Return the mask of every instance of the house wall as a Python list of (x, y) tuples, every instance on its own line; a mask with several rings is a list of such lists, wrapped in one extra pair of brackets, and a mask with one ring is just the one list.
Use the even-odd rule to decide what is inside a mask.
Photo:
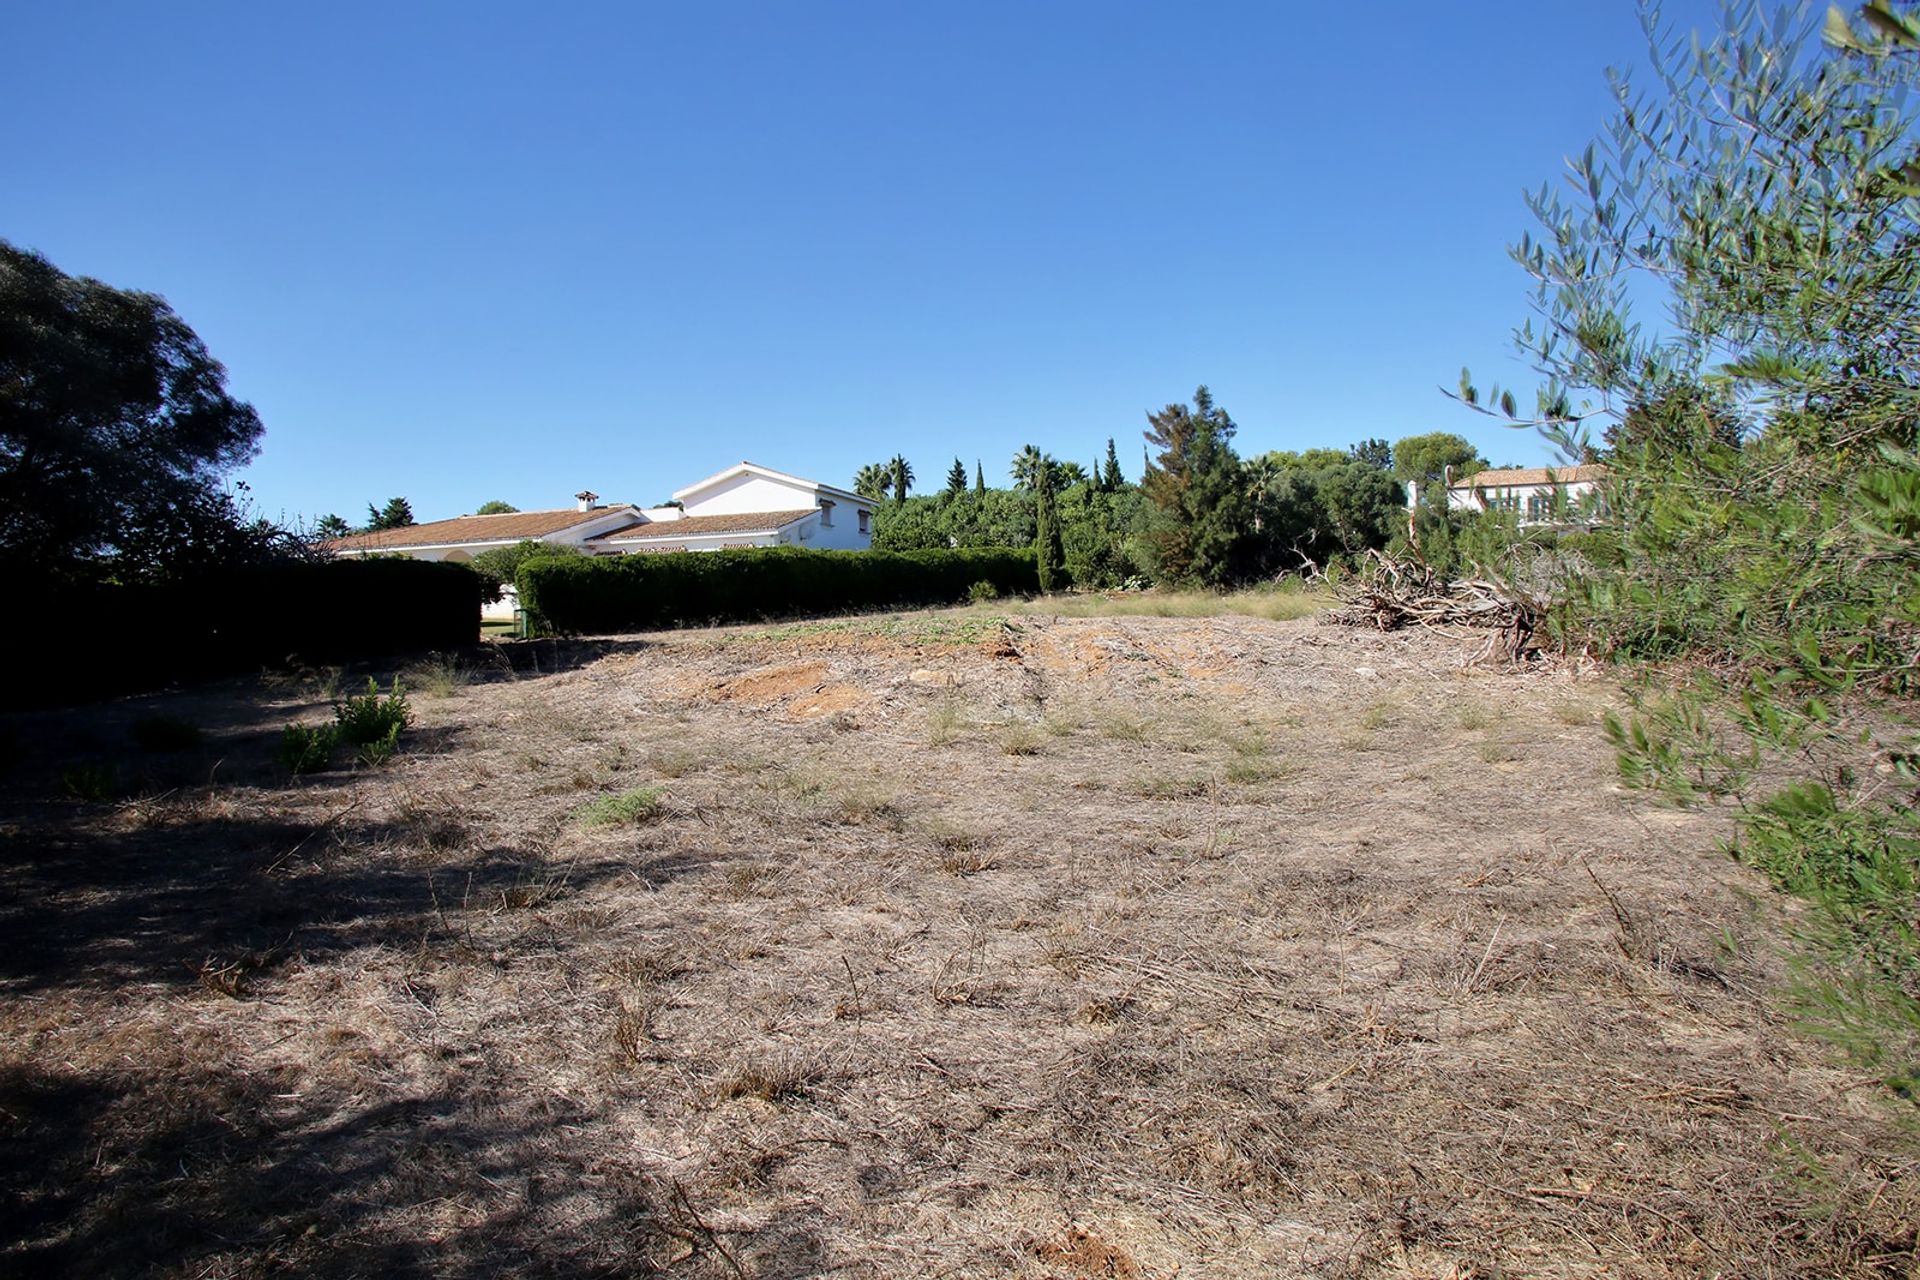
[(1596, 486), (1593, 481), (1577, 481), (1558, 486), (1547, 484), (1512, 485), (1483, 490), (1467, 485), (1451, 487), (1448, 491), (1449, 510), (1486, 511), (1499, 499), (1509, 497), (1517, 501), (1517, 512), (1523, 523), (1528, 522), (1528, 499), (1537, 497), (1551, 501), (1556, 489), (1565, 489), (1567, 508), (1577, 510), (1592, 502)]
[(817, 505), (817, 491), (811, 486), (795, 486), (749, 473), (729, 477), (690, 497), (685, 509), (688, 516), (732, 514), (801, 509)]

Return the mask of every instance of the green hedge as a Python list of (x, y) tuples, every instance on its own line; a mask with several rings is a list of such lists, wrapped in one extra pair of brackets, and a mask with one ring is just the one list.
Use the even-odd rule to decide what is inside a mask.
[(336, 663), (476, 644), (479, 636), (479, 579), (466, 566), (404, 559), (379, 559), (280, 564), (218, 572), (167, 585), (27, 585), (18, 592), (12, 623), (16, 646), (31, 650), (36, 682), (0, 686), (0, 705), (48, 705), (151, 689), (181, 681), (242, 673), (293, 662)]
[(521, 601), (543, 631), (573, 634), (596, 634), (911, 606), (951, 604), (966, 599), (973, 584), (986, 580), (1004, 594), (1029, 594), (1038, 590), (1034, 554), (1026, 549), (990, 548), (901, 552), (804, 550), (796, 548), (753, 548), (706, 552), (533, 560), (523, 564), (515, 578)]

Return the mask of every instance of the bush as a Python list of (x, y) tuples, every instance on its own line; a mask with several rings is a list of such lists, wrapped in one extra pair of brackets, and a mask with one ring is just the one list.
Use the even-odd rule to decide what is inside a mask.
[(388, 696), (381, 696), (376, 681), (369, 677), (367, 692), (335, 704), (333, 724), (285, 726), (278, 752), (280, 762), (292, 773), (316, 772), (328, 767), (337, 748), (344, 746), (353, 747), (356, 762), (366, 765), (383, 765), (397, 751), (400, 734), (411, 721), (411, 709), (396, 679)]
[(277, 754), (280, 762), (288, 771), (295, 774), (317, 772), (328, 767), (337, 738), (335, 725), (313, 726), (290, 724), (284, 727)]
[(384, 698), (379, 693), (377, 682), (370, 676), (366, 694), (349, 697), (335, 707), (335, 721), (340, 740), (353, 745), (366, 745), (394, 737), (411, 722), (410, 706), (395, 679), (390, 695)]
[(545, 632), (604, 633), (900, 607), (953, 604), (967, 599), (975, 583), (987, 582), (1004, 594), (1033, 594), (1039, 586), (1031, 549), (993, 548), (904, 552), (803, 550), (795, 548), (755, 548), (697, 553), (533, 560), (522, 565), (517, 583), (522, 602)]

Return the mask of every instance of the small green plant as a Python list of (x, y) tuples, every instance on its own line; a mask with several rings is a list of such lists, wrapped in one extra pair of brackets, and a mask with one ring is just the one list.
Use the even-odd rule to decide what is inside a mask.
[(355, 759), (357, 763), (367, 766), (377, 766), (385, 764), (397, 752), (400, 725), (393, 724), (386, 735), (375, 741), (357, 744), (355, 751)]
[(376, 680), (369, 676), (366, 694), (350, 697), (335, 706), (335, 724), (339, 742), (357, 747), (385, 748), (384, 759), (392, 754), (400, 733), (412, 720), (410, 705), (402, 692), (399, 680), (395, 679), (387, 696), (381, 697)]
[(200, 745), (204, 736), (199, 726), (183, 718), (160, 715), (146, 715), (133, 720), (129, 731), (134, 744), (144, 751), (158, 753), (188, 750)]
[(97, 802), (109, 799), (117, 787), (117, 770), (112, 764), (78, 764), (63, 770), (61, 781), (63, 792), (68, 798), (85, 802)]
[(664, 812), (664, 793), (658, 787), (641, 787), (619, 793), (599, 796), (579, 809), (575, 815), (583, 825), (594, 827), (620, 825), (635, 825), (658, 818)]
[(991, 581), (981, 580), (971, 584), (968, 590), (968, 596), (970, 601), (977, 604), (991, 602), (1001, 598), (1002, 593), (998, 586)]
[(283, 730), (277, 753), (279, 761), (289, 772), (296, 774), (318, 772), (328, 766), (338, 738), (335, 725), (311, 725), (287, 724)]

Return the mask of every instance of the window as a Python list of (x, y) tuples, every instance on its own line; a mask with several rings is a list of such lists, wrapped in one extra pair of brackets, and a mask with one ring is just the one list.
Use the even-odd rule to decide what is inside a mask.
[(864, 535), (870, 533), (870, 513), (863, 510), (858, 513), (858, 529), (859, 533)]
[(833, 528), (833, 511), (836, 504), (830, 500), (822, 499), (818, 502), (821, 513), (820, 525), (824, 528)]

